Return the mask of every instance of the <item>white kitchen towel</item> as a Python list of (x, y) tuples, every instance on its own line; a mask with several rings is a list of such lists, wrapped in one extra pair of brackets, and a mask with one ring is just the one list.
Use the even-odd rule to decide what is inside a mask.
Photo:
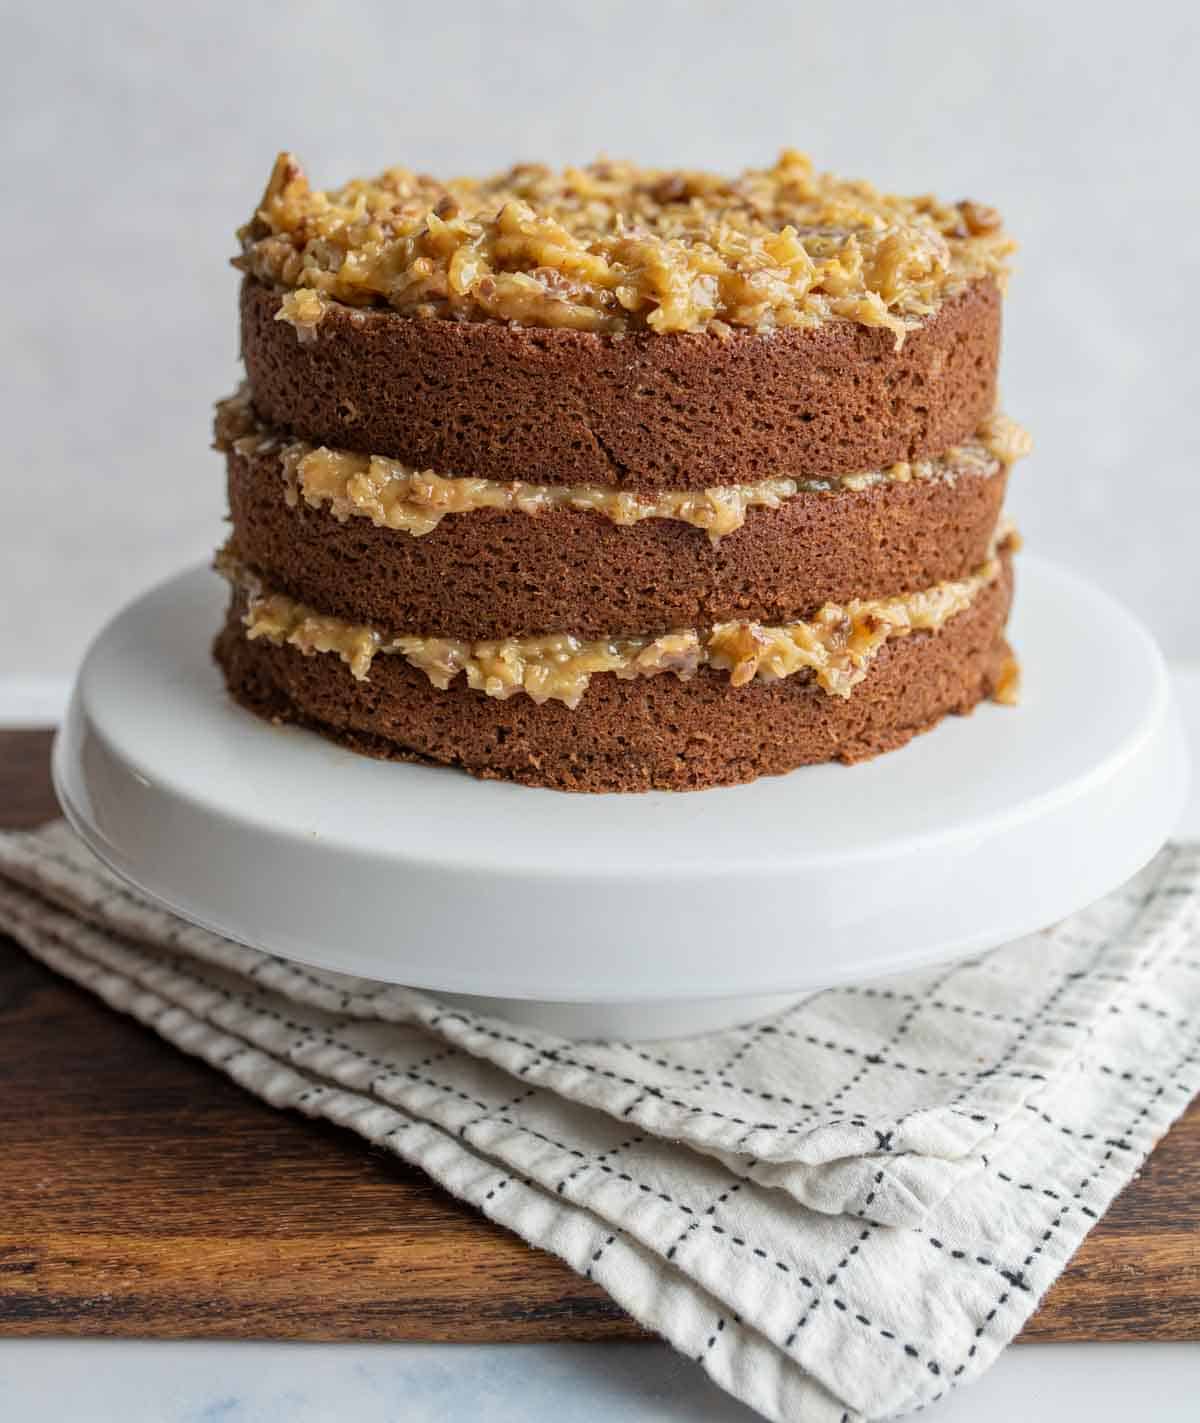
[(826, 991), (776, 1016), (732, 1030), (668, 1043), (578, 1043), (442, 1005), (429, 995), (293, 965), (185, 924), (116, 881), (61, 823), (35, 833), (0, 836), (0, 925), (37, 957), (269, 1101), (338, 1123), (424, 1169), (452, 1192), (600, 1283), (634, 1317), (698, 1360), (719, 1385), (772, 1419), (857, 1420), (903, 1415), (977, 1376), (1014, 1336), (1089, 1229), (1200, 1086), (1200, 846), (1173, 845), (1119, 892), (1052, 929), (988, 954), (891, 979)]

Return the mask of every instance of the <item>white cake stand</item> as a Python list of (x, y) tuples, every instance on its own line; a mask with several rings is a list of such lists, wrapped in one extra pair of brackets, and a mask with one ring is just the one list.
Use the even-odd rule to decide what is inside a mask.
[(1028, 556), (1022, 558), (1012, 636), (1024, 662), (1024, 700), (1017, 710), (986, 705), (865, 766), (819, 766), (744, 786), (697, 793), (581, 796), (480, 781), (450, 770), (366, 760), (304, 731), (268, 725), (231, 703), (208, 653), (226, 591), (206, 569), (181, 574), (130, 605), (101, 634), (86, 656), (54, 755), (55, 783), (66, 814), (90, 846), (123, 878), (188, 919), (295, 961), (462, 996), (479, 1008), (574, 1036), (656, 1037), (698, 1031), (748, 1018), (809, 990), (977, 951), (1049, 924), (1113, 888), (1149, 860), (1170, 832), (1185, 800), (1187, 756), (1162, 658), (1150, 637), (1118, 603), (1072, 575)]

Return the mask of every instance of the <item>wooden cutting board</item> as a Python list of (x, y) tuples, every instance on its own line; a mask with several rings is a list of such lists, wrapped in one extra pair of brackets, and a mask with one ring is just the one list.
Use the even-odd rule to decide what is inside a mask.
[[(0, 938), (0, 1334), (494, 1341), (636, 1337), (642, 1332), (599, 1289), (453, 1200), (421, 1175), (341, 1131), (261, 1105), (224, 1078), (50, 973)], [(1085, 1243), (1022, 1335), (1026, 1340), (1200, 1339), (1200, 1101), (1174, 1128)], [(0, 827), (31, 827), (55, 813), (48, 775), (49, 732), (0, 732)]]

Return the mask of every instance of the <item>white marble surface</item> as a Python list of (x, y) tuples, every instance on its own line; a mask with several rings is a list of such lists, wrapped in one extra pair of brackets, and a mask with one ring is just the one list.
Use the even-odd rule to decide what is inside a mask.
[[(317, 1345), (42, 1341), (0, 1346), (0, 1416), (8, 1423), (476, 1423), (754, 1423), (758, 1415), (728, 1399), (692, 1364), (660, 1345), (640, 1344), (465, 1346), (439, 1345)], [(1010, 1350), (981, 1382), (941, 1403), (926, 1415), (934, 1423), (1116, 1423), (1135, 1418), (1152, 1423), (1195, 1423), (1200, 1409), (1200, 1345), (1029, 1345)]]
[(395, 161), (439, 171), (483, 169), (520, 157), (580, 161), (603, 149), (656, 162), (733, 167), (769, 161), (784, 142), (810, 149), (822, 163), (896, 188), (975, 197), (997, 204), (1024, 244), (1008, 305), (1004, 386), (1008, 407), (1036, 433), (1037, 453), (1014, 477), (1014, 508), (1031, 546), (1122, 591), (1175, 657), (1200, 657), (1200, 624), (1194, 606), (1200, 375), (1190, 310), (1200, 277), (1200, 185), (1193, 180), (1200, 101), (1200, 11), (1183, 0), (1144, 0), (1135, 8), (1082, 0), (852, 5), (733, 0), (464, 0), (443, 9), (393, 0), (220, 1), (184, 7), (155, 0), (44, 0), (0, 8), (0, 44), (7, 61), (0, 97), (0, 177), (8, 218), (0, 227), (7, 357), (0, 404), (5, 444), (0, 469), (0, 675), (65, 678), (92, 632), (131, 594), (208, 553), (221, 537), (222, 469), (209, 447), (210, 403), (236, 380), (232, 229), (249, 215), (277, 147), (292, 146), (324, 183)]
[[(699, 1369), (661, 1344), (448, 1345), (231, 1343), (46, 1339), (0, 1341), (0, 1423), (349, 1423), (450, 1423), (483, 1418), (488, 1423), (594, 1423), (617, 1418), (634, 1423), (748, 1423), (755, 1416), (716, 1389)], [(1134, 1417), (1160, 1423), (1195, 1423), (1200, 1416), (1200, 1344), (1024, 1345), (1010, 1349), (981, 1381), (940, 1404), (929, 1415), (939, 1423), (1121, 1423)], [(1200, 664), (1175, 669), (1175, 682), (1196, 765), (1200, 768)], [(1200, 837), (1200, 777), (1195, 777), (1180, 834)]]

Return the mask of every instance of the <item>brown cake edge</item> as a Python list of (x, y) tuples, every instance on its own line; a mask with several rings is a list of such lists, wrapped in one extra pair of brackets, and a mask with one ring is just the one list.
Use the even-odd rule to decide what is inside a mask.
[(465, 475), (540, 483), (598, 483), (625, 487), (700, 488), (777, 476), (825, 476), (858, 472), (940, 454), (969, 437), (995, 408), (1001, 317), (1001, 293), (990, 278), (973, 282), (949, 297), (896, 347), (892, 332), (844, 321), (765, 334), (737, 330), (731, 336), (637, 333), (617, 338), (563, 329), (406, 318), (393, 312), (331, 304), (308, 340), (277, 316), (284, 293), (247, 277), (240, 293), (242, 349), (254, 406), (266, 422), (305, 440)]
[(1003, 634), (1012, 595), (1011, 556), (1003, 554), (1003, 574), (938, 632), (921, 632), (886, 643), (848, 700), (828, 695), (807, 674), (734, 688), (726, 675), (705, 669), (687, 682), (670, 675), (629, 681), (598, 673), (575, 711), (553, 701), (538, 705), (522, 694), (501, 702), (469, 689), (461, 679), (442, 692), (400, 657), (377, 658), (369, 682), (357, 682), (338, 658), (246, 639), (236, 596), (213, 650), (231, 694), (242, 706), (271, 721), (296, 723), (362, 753), (389, 759), (453, 765), (478, 777), (579, 792), (690, 790), (743, 782), (834, 759), (850, 765), (899, 747), (949, 714), (966, 714), (1001, 686), (1010, 654)]

